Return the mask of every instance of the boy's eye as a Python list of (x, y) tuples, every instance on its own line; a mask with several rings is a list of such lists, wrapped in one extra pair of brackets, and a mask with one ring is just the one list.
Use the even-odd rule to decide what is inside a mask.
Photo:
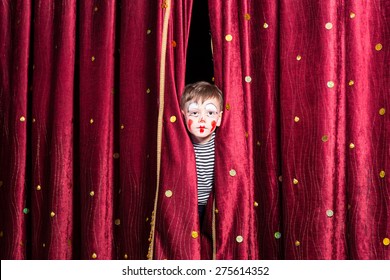
[(218, 114), (216, 113), (218, 112), (210, 111), (206, 114), (210, 117), (213, 117)]
[(198, 112), (190, 112), (190, 114), (189, 112), (190, 116), (197, 117), (198, 116)]

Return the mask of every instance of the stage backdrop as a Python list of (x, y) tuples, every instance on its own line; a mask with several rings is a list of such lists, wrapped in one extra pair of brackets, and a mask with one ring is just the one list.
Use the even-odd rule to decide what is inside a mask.
[(250, 0), (209, 0), (209, 8), (216, 83), (225, 95), (223, 119), (216, 137), (215, 189), (210, 198), (204, 223), (199, 225), (197, 214), (196, 172), (194, 152), (179, 109), (179, 101), (185, 82), (185, 65), (193, 1), (182, 0), (140, 1), (3, 0), (0, 5), (0, 259), (390, 259), (390, 50), (390, 2), (386, 0), (358, 1)]

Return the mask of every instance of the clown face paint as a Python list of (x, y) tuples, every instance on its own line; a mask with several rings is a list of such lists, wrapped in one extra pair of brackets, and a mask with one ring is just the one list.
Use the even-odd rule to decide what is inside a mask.
[(220, 105), (217, 99), (213, 98), (211, 99), (207, 99), (202, 102), (200, 101), (196, 102), (192, 101), (187, 102), (186, 107), (186, 111), (182, 111), (185, 118), (185, 121), (187, 128), (191, 135), (192, 140), (196, 143), (207, 143), (211, 138), (211, 134), (215, 131), (216, 127), (220, 126), (222, 114), (217, 108), (220, 108)]

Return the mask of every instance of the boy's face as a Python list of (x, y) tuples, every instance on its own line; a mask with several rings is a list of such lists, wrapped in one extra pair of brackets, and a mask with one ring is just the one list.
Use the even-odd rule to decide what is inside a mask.
[(186, 125), (188, 130), (191, 134), (193, 141), (200, 144), (207, 143), (211, 138), (212, 133), (215, 131), (216, 127), (220, 126), (221, 123), (222, 113), (219, 109), (220, 105), (216, 98), (212, 98), (210, 99), (204, 100), (196, 102), (192, 100), (187, 102), (185, 105), (185, 109), (181, 111), (184, 116)]

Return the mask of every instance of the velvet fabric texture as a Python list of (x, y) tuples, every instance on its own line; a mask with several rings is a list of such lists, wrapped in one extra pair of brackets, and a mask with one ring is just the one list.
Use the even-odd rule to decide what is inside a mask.
[(250, 0), (209, 0), (209, 7), (216, 83), (224, 93), (224, 112), (221, 126), (216, 133), (215, 187), (207, 205), (203, 225), (198, 221), (195, 157), (180, 111), (179, 102), (185, 83), (185, 67), (192, 7), (192, 1), (182, 0), (147, 1), (95, 1), (91, 0), (31, 1), (1, 1), (0, 10), (0, 259), (362, 259), (390, 259), (390, 160), (390, 123), (389, 119), (390, 101), (390, 2), (386, 0), (356, 1)]

